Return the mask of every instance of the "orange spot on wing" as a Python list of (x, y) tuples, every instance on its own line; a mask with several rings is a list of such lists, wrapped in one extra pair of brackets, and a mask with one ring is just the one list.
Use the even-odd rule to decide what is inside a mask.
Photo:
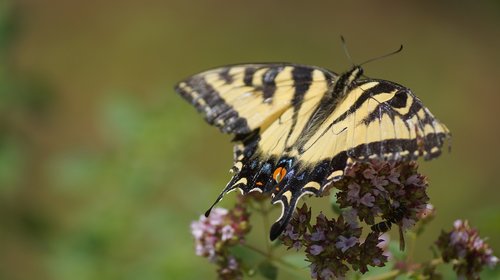
[(262, 186), (264, 184), (261, 182), (256, 182), (257, 187), (258, 186)]
[(279, 168), (276, 168), (273, 174), (273, 179), (278, 183), (282, 180), (287, 173), (286, 169), (282, 167), (277, 167)]
[(278, 181), (277, 178), (279, 175), (282, 168), (283, 167), (279, 167), (276, 169), (275, 170), (273, 174), (273, 179), (276, 181)]

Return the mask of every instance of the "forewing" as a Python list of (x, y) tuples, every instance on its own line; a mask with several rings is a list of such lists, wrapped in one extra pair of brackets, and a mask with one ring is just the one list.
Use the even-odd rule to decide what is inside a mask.
[(335, 74), (323, 69), (315, 67), (282, 63), (275, 63), (271, 64), (249, 64), (229, 66), (206, 71), (193, 76), (178, 84), (175, 89), (200, 112), (202, 113), (207, 122), (220, 128), (222, 132), (243, 135), (250, 133), (257, 129), (264, 130), (296, 102), (301, 100), (306, 90), (299, 90), (309, 88), (312, 84), (325, 82), (332, 83)]

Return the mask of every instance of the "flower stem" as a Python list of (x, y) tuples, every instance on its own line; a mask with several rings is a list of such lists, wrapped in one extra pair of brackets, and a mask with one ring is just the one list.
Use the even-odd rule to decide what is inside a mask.
[[(395, 277), (404, 273), (404, 271), (399, 270), (395, 269), (382, 274), (366, 278), (363, 278), (363, 280), (377, 280), (394, 279)], [(443, 263), (443, 262), (442, 258), (437, 258), (429, 261), (423, 264), (424, 265), (426, 265), (434, 267), (438, 265)], [(410, 272), (408, 273), (410, 273), (410, 277), (416, 272), (414, 271)], [(418, 265), (419, 269), (421, 269), (422, 265)]]
[(397, 276), (401, 274), (401, 271), (399, 270), (394, 270), (378, 275), (362, 279), (365, 280), (378, 280), (393, 279)]
[(433, 259), (426, 263), (430, 266), (434, 267), (443, 263), (443, 259), (441, 258), (437, 258)]
[(264, 251), (259, 248), (255, 247), (252, 245), (245, 243), (244, 243), (240, 244), (240, 245), (249, 249), (262, 255), (266, 257), (269, 257), (268, 253)]
[(275, 258), (270, 255), (262, 250), (258, 248), (248, 244), (245, 243), (240, 245), (243, 246), (263, 256), (270, 262), (275, 265), (288, 271), (294, 273), (298, 272), (303, 273), (307, 271), (292, 265), (286, 262), (279, 258)]
[(275, 258), (271, 259), (270, 258), (270, 262), (288, 271), (293, 274), (296, 274), (297, 272), (303, 274), (305, 273), (309, 275), (307, 272), (307, 270), (299, 268), (288, 263), (278, 258), (279, 259), (273, 259)]
[(413, 232), (408, 232), (407, 236), (408, 236), (410, 240), (410, 244), (406, 258), (406, 261), (410, 263), (411, 263), (413, 259), (413, 255), (415, 250), (417, 235)]

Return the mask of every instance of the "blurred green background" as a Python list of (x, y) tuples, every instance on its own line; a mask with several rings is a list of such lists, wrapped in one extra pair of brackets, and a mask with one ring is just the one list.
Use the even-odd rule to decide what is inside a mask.
[[(215, 270), (205, 259), (196, 256), (188, 225), (209, 206), (229, 178), (232, 155), (230, 137), (205, 124), (201, 117), (173, 91), (173, 84), (189, 75), (214, 66), (242, 62), (285, 61), (322, 66), (339, 72), (351, 67), (338, 39), (340, 34), (346, 36), (351, 56), (358, 62), (395, 50), (402, 43), (405, 47), (403, 53), (365, 65), (366, 74), (371, 77), (388, 79), (410, 87), (453, 133), (453, 151), (434, 161), (421, 163), (421, 171), (431, 179), (430, 195), (439, 215), (418, 243), (417, 260), (431, 257), (428, 248), (443, 228), (449, 229), (456, 218), (466, 218), (485, 235), (499, 256), (500, 250), (499, 110), (500, 106), (500, 3), (496, 1), (335, 1), (180, 1), (129, 1), (1, 0), (0, 5), (0, 279), (213, 279)], [(259, 220), (255, 219), (256, 228), (249, 239), (263, 241)], [(328, 199), (308, 199), (314, 208), (325, 207)], [(232, 206), (234, 195), (230, 195), (220, 205)]]

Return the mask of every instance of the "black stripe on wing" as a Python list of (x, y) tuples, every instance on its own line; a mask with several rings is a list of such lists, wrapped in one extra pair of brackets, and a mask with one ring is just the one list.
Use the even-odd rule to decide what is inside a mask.
[(219, 92), (206, 82), (204, 78), (199, 76), (194, 76), (194, 77), (185, 82), (180, 83), (174, 88), (181, 96), (192, 104), (197, 110), (199, 112), (203, 114), (206, 121), (210, 124), (219, 126), (223, 132), (228, 133), (242, 134), (249, 133), (250, 129), (245, 118), (240, 117), (237, 111), (223, 100), (220, 96)]

